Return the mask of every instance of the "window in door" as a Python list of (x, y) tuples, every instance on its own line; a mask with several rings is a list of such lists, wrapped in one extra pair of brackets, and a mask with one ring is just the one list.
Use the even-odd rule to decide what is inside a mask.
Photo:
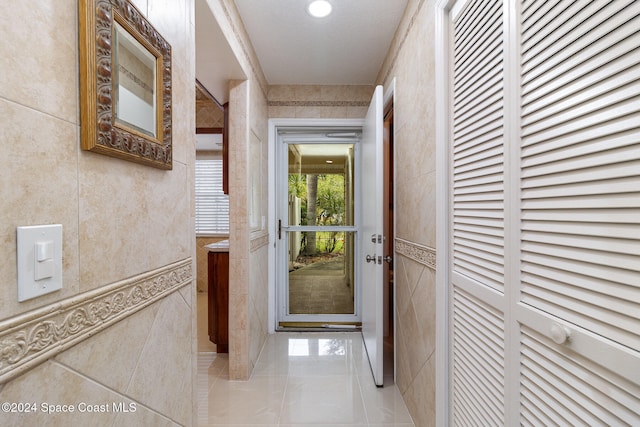
[(288, 151), (288, 249), (289, 261), (288, 284), (288, 315), (354, 314), (354, 280), (353, 257), (354, 247), (353, 158), (354, 144), (288, 144)]

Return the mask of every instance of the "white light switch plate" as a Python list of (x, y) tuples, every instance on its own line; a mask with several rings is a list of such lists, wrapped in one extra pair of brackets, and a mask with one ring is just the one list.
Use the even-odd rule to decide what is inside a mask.
[(18, 301), (22, 302), (58, 290), (62, 288), (62, 224), (27, 226), (17, 227), (17, 260), (18, 282)]

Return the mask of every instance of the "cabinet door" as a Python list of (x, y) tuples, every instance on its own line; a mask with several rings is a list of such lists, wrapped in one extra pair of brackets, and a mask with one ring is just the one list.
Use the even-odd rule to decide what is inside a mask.
[(209, 332), (210, 340), (216, 344), (216, 351), (219, 353), (228, 353), (228, 312), (229, 296), (228, 292), (229, 274), (229, 256), (227, 252), (210, 252), (208, 257), (209, 301)]

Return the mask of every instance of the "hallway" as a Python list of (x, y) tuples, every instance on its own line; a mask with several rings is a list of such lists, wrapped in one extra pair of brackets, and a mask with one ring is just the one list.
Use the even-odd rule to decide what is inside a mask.
[(375, 388), (360, 333), (278, 333), (269, 336), (255, 367), (250, 382), (233, 382), (228, 379), (228, 355), (209, 353), (199, 353), (197, 382), (198, 402), (198, 427), (231, 425), (240, 426), (301, 426), (310, 425), (410, 427), (414, 425), (397, 387), (393, 384), (380, 388)]

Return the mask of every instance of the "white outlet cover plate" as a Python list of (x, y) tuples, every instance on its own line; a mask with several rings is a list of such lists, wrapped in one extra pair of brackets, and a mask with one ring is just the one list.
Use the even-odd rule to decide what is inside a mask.
[[(21, 302), (62, 289), (62, 224), (54, 224), (52, 225), (26, 226), (17, 227), (17, 261), (18, 283), (18, 301)], [(53, 261), (53, 267), (52, 276), (39, 280), (35, 280), (37, 258), (36, 247), (37, 242), (53, 242), (51, 249), (51, 258)]]

